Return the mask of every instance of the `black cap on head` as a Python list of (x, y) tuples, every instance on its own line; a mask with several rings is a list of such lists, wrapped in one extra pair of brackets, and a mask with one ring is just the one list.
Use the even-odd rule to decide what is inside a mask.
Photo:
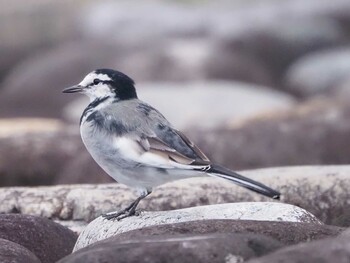
[(99, 69), (95, 70), (96, 75), (97, 74), (104, 74), (108, 76), (111, 80), (106, 82), (113, 88), (115, 92), (117, 97), (121, 100), (126, 100), (130, 99), (137, 98), (137, 95), (135, 87), (135, 82), (128, 76), (121, 72), (115, 70), (109, 69)]

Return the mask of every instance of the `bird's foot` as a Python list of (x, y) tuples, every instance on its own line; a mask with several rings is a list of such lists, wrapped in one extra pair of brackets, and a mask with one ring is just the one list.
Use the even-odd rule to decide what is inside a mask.
[(125, 218), (132, 216), (137, 216), (141, 213), (138, 211), (135, 210), (137, 209), (124, 209), (120, 211), (118, 211), (110, 212), (102, 215), (103, 218), (109, 220), (116, 219), (118, 221)]

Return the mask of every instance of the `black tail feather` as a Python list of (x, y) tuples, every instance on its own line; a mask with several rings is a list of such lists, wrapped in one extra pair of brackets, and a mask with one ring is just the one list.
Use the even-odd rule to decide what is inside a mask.
[(226, 179), (231, 181), (241, 186), (258, 193), (271, 198), (276, 199), (280, 199), (280, 194), (279, 192), (268, 187), (263, 184), (250, 179), (236, 173), (224, 167), (215, 164), (211, 164), (209, 169), (206, 172), (211, 175)]

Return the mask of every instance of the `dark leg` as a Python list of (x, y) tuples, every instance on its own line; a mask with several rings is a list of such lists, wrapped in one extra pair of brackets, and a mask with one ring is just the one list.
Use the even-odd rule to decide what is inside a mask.
[(147, 191), (140, 196), (126, 208), (120, 211), (110, 212), (102, 215), (102, 217), (108, 220), (114, 219), (114, 218), (118, 220), (118, 221), (124, 218), (135, 215), (136, 213), (136, 209), (140, 201), (146, 197), (151, 193), (151, 191)]

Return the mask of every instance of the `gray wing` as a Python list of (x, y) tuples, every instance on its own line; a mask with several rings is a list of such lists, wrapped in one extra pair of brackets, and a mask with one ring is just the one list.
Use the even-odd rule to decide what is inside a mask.
[(140, 141), (141, 144), (145, 150), (155, 150), (167, 152), (172, 160), (183, 163), (195, 165), (202, 165), (209, 164), (210, 162), (209, 158), (190, 140), (181, 132), (172, 127), (172, 126), (161, 113), (146, 103), (140, 103), (139, 107), (141, 114), (143, 114), (147, 121), (147, 125), (142, 127), (147, 127), (148, 131), (144, 132), (143, 137)]
[(172, 126), (161, 113), (149, 105), (139, 100), (134, 100), (124, 104), (119, 102), (114, 106), (108, 110), (107, 114), (112, 114), (113, 116), (111, 124), (104, 123), (104, 127), (109, 127), (110, 132), (118, 136), (126, 136), (139, 143), (140, 147), (144, 151), (160, 155), (165, 158), (167, 158), (180, 164), (193, 165), (198, 165), (202, 167), (209, 164), (210, 162), (207, 156), (192, 142), (181, 132), (172, 127)]

